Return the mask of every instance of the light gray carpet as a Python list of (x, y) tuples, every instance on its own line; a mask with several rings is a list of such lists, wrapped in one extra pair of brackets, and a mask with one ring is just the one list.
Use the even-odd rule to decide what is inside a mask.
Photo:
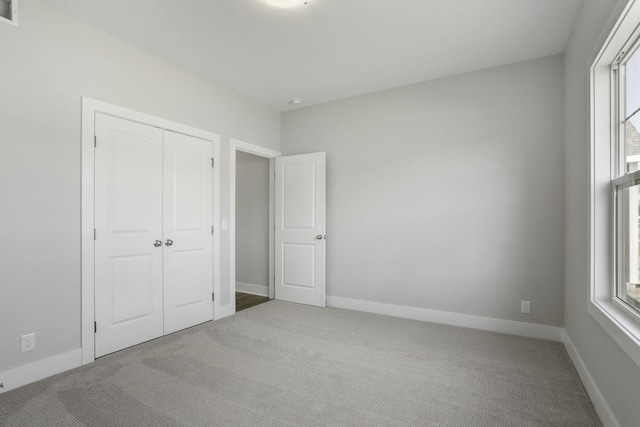
[(99, 359), (94, 363), (0, 395), (0, 426), (318, 426), (322, 425), (345, 426), (601, 426), (600, 422), (562, 344), (558, 343), (329, 308), (323, 309), (272, 301), (219, 321), (206, 324)]

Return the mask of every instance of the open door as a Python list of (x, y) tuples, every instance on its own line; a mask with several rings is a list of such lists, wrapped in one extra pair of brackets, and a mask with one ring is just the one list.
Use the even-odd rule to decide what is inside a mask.
[(326, 153), (323, 152), (291, 156), (277, 157), (275, 163), (275, 299), (321, 307), (325, 307), (325, 282), (326, 238), (325, 234), (326, 200)]

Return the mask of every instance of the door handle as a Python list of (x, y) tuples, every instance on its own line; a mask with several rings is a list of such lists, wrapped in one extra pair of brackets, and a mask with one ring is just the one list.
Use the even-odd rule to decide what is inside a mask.
[(317, 241), (318, 240), (322, 240), (326, 238), (326, 236), (324, 235), (320, 235), (320, 234), (316, 236)]
[(166, 240), (165, 241), (165, 245), (168, 246), (172, 246), (174, 242), (172, 240), (168, 239)]
[(154, 246), (157, 247), (158, 247), (162, 246), (162, 242), (160, 240), (156, 240), (154, 243)]

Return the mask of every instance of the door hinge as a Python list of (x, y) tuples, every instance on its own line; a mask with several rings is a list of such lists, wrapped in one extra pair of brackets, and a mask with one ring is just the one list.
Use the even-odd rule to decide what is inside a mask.
[(212, 169), (215, 165), (215, 159), (213, 158), (211, 158), (211, 163)]
[(97, 333), (97, 322), (94, 322), (94, 333)]
[(94, 147), (97, 147), (97, 135), (94, 135)]
[(215, 301), (215, 295), (216, 294), (212, 293), (212, 301)]
[(97, 240), (97, 231), (94, 227), (94, 241)]
[(212, 224), (211, 229), (211, 233), (213, 236), (214, 232), (214, 227)]

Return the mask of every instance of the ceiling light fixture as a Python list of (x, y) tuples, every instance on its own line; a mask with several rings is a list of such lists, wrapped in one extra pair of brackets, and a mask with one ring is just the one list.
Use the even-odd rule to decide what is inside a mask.
[(307, 4), (309, 0), (266, 0), (267, 3), (273, 6), (280, 8), (292, 8), (303, 4)]
[(300, 98), (293, 98), (290, 100), (290, 104), (294, 105), (298, 105), (302, 103), (302, 99)]

